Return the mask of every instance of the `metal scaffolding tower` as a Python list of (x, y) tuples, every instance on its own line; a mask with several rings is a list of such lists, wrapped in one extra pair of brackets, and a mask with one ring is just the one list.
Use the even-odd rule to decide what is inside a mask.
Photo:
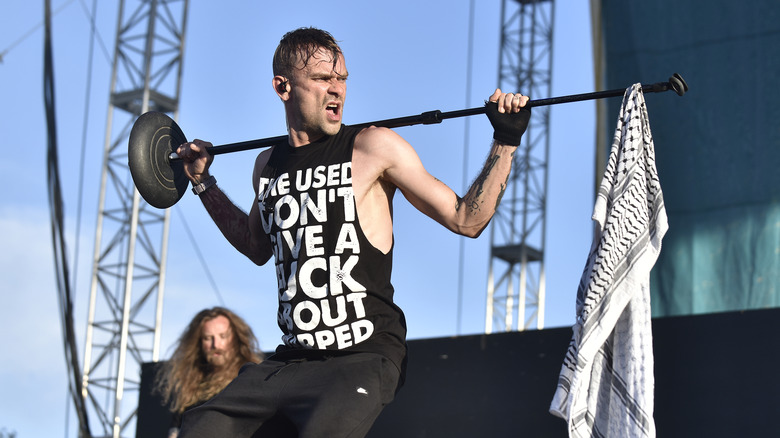
[[(537, 330), (544, 327), (544, 297), (545, 293), (544, 260), (550, 106), (534, 107), (523, 142), (516, 152), (513, 171), (505, 194), (491, 225), (491, 250), (488, 277), (485, 332), (531, 329), (535, 321)], [(534, 98), (550, 96), (551, 85), (554, 0), (502, 0), (502, 25), (499, 68), (499, 83), (502, 89), (519, 91)]]
[(139, 115), (151, 110), (169, 113), (175, 118), (178, 111), (188, 0), (120, 0), (107, 121), (86, 335), (83, 378), (83, 394), (95, 435), (119, 438), (136, 417), (141, 363), (158, 360), (169, 221), (170, 212), (153, 209), (140, 198), (128, 171), (127, 142), (132, 125)]

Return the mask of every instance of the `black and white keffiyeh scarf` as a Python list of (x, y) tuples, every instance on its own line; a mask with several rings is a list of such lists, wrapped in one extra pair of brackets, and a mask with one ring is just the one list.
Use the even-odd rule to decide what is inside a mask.
[(661, 188), (656, 168), (653, 142), (641, 84), (634, 84), (624, 95), (607, 167), (599, 189), (592, 218), (595, 226), (594, 241), (577, 291), (576, 322), (550, 409), (551, 413), (566, 420), (570, 437), (656, 437), (653, 417), (654, 385), (649, 275), (661, 249), (661, 241), (668, 227)]

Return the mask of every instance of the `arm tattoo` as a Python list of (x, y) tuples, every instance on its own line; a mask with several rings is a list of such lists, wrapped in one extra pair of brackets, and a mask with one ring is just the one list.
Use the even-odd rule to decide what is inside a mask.
[[(495, 203), (494, 211), (498, 211), (498, 208), (501, 201), (508, 186), (508, 182), (511, 174), (511, 167), (509, 173), (508, 173), (504, 182), (500, 186), (500, 190), (496, 200), (496, 205)], [(510, 158), (514, 163), (514, 156), (517, 148), (510, 153)]]
[(250, 234), (248, 224), (248, 215), (230, 201), (225, 193), (215, 188), (202, 194), (203, 200), (206, 207), (207, 211), (217, 226), (228, 241), (241, 252), (245, 253), (251, 250), (249, 245), (250, 239)]
[[(500, 158), (499, 154), (489, 156), (482, 170), (475, 180), (466, 196), (463, 198), (458, 197), (456, 204), (456, 211), (459, 211), (464, 204), (468, 205), (468, 208), (476, 215), (480, 209), (480, 199), (484, 193), (485, 189), (485, 184), (489, 176)], [(505, 184), (502, 184), (502, 188), (499, 197), (499, 201), (505, 189)]]
[[(497, 198), (496, 201), (494, 209), (497, 211), (504, 194), (507, 186), (506, 182), (503, 184), (501, 184), (501, 188)], [(507, 180), (508, 182), (508, 178), (507, 176)]]

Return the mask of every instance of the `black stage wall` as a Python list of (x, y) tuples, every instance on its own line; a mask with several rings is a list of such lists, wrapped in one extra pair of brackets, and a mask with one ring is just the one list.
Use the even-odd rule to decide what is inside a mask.
[[(571, 336), (570, 328), (409, 341), (409, 363), (407, 383), (377, 421), (369, 438), (567, 437), (565, 422), (548, 413), (563, 358)], [(776, 422), (780, 415), (780, 381), (777, 377), (780, 358), (777, 324), (780, 320), (780, 308), (714, 314), (653, 319), (656, 389), (655, 418), (658, 437), (763, 437), (777, 434)], [(137, 427), (137, 438), (165, 437), (169, 417), (158, 398), (150, 393), (155, 364), (143, 364)]]

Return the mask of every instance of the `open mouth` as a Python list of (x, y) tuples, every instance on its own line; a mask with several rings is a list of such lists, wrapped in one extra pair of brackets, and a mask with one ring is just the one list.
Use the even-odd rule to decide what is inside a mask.
[(336, 118), (339, 116), (340, 112), (340, 105), (337, 103), (331, 103), (326, 106), (326, 111), (330, 114), (332, 118)]

